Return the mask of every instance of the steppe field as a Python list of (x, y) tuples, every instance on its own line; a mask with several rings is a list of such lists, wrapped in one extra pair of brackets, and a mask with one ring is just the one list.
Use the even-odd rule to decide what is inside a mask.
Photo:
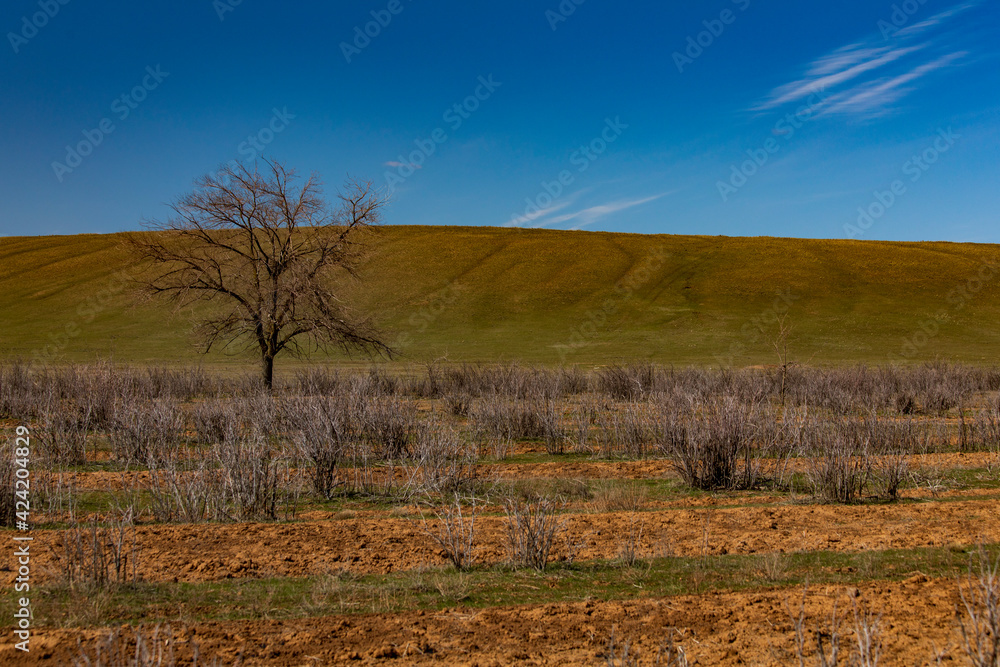
[(129, 263), (116, 235), (8, 238), (0, 248), (0, 423), (3, 433), (0, 503), (7, 545), (30, 545), (30, 576), (25, 579), (12, 546), (4, 548), (2, 616), (15, 619), (25, 594), (31, 594), (32, 653), (17, 652), (13, 630), (0, 637), (0, 663), (68, 665), (324, 665), (328, 664), (571, 665), (996, 665), (1000, 648), (1000, 407), (998, 247), (990, 245), (613, 234), (489, 228), (385, 227), (374, 231), (353, 298), (399, 353), (393, 358), (323, 356), (302, 360), (279, 357), (274, 391), (263, 387), (252, 354), (196, 351), (190, 333), (198, 312), (136, 301), (131, 282), (143, 270)]

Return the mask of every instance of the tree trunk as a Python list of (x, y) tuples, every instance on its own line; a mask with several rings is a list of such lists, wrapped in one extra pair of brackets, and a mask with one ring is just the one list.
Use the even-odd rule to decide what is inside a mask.
[(266, 353), (263, 357), (263, 377), (266, 388), (270, 391), (273, 387), (273, 378), (274, 356)]

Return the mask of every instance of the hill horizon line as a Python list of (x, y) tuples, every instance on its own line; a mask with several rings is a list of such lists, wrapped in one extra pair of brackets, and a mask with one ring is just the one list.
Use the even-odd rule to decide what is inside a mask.
[[(449, 230), (473, 230), (477, 229), (496, 230), (513, 230), (527, 232), (601, 234), (645, 237), (672, 236), (714, 239), (767, 239), (797, 241), (836, 241), (866, 243), (887, 243), (918, 244), (933, 243), (963, 245), (1000, 245), (1000, 242), (958, 241), (943, 239), (901, 240), (897, 239), (822, 237), (763, 235), (698, 234), (674, 232), (641, 232), (576, 229), (556, 229), (540, 227), (526, 227), (510, 225), (436, 225), (398, 223), (374, 225), (375, 228), (419, 228)], [(100, 236), (111, 236), (142, 232), (154, 232), (161, 231), (141, 228), (104, 232), (80, 232), (61, 234), (32, 234), (0, 235), (0, 239), (56, 238)]]

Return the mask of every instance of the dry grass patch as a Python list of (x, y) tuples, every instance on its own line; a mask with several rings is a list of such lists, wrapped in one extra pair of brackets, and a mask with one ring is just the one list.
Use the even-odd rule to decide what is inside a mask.
[(592, 505), (597, 511), (607, 513), (624, 511), (629, 512), (641, 511), (647, 507), (650, 501), (650, 491), (648, 487), (640, 482), (607, 480), (599, 482), (594, 486)]

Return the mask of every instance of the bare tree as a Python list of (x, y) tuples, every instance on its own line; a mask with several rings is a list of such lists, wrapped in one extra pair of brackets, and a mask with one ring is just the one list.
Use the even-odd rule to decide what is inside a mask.
[(218, 306), (198, 324), (206, 352), (216, 346), (241, 345), (259, 351), (265, 385), (272, 387), (274, 360), (283, 350), (295, 355), (332, 348), (390, 355), (391, 350), (365, 320), (354, 317), (336, 288), (339, 279), (356, 276), (355, 269), (362, 248), (361, 233), (377, 223), (386, 200), (369, 182), (349, 180), (339, 196), (339, 206), (329, 207), (316, 174), (300, 184), (295, 171), (274, 160), (264, 159), (251, 165), (233, 164), (197, 180), (195, 190), (171, 204), (172, 215), (165, 221), (147, 222), (148, 232), (128, 235), (128, 244), (139, 259), (151, 262), (154, 267), (141, 284), (147, 294), (166, 297), (183, 306), (204, 300)]
[(778, 356), (780, 363), (779, 367), (781, 371), (780, 398), (781, 406), (785, 407), (786, 382), (787, 374), (790, 368), (796, 365), (796, 362), (789, 362), (788, 344), (788, 340), (791, 329), (791, 325), (787, 323), (786, 314), (782, 314), (778, 319), (778, 330), (777, 335), (772, 344)]

